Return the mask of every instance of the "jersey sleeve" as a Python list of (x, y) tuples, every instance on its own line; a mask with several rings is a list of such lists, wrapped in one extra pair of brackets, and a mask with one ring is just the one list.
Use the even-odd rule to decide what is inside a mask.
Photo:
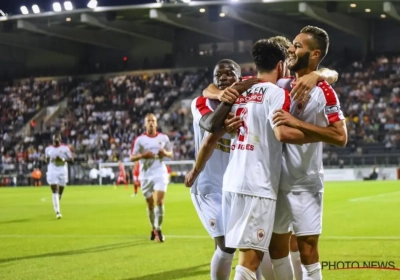
[(276, 85), (286, 90), (290, 91), (292, 89), (291, 85), (294, 79), (291, 77), (284, 77), (286, 78), (282, 78), (277, 81)]
[(45, 150), (45, 158), (49, 158), (50, 157), (49, 154), (49, 147), (46, 147)]
[(199, 123), (202, 117), (207, 114), (211, 113), (213, 111), (209, 103), (208, 99), (202, 96), (200, 96), (193, 100), (191, 105), (191, 109), (194, 121), (197, 123)]
[(172, 147), (173, 147), (171, 142), (168, 136), (166, 134), (165, 136), (165, 144), (164, 149), (168, 152), (172, 151)]
[(65, 146), (64, 150), (65, 148), (65, 155), (67, 159), (72, 159), (73, 156), (72, 155), (71, 149), (67, 146)]
[(132, 143), (131, 151), (131, 155), (134, 155), (139, 153), (140, 143), (139, 137), (137, 137)]
[(267, 112), (269, 112), (268, 119), (273, 129), (276, 125), (273, 122), (273, 116), (276, 110), (282, 109), (283, 110), (287, 112), (290, 112), (290, 108), (291, 102), (290, 95), (289, 91), (285, 90), (286, 89), (276, 88), (278, 89), (274, 89), (274, 93), (271, 96), (270, 102), (268, 103), (269, 105)]
[(341, 109), (340, 103), (336, 93), (332, 87), (325, 81), (318, 83), (318, 87), (322, 90), (325, 100), (325, 102), (324, 113), (330, 125), (336, 122), (341, 121), (345, 119), (344, 115)]

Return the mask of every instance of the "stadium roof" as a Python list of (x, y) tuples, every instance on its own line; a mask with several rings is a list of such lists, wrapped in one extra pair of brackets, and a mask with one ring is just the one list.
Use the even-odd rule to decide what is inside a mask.
[(3, 16), (0, 20), (2, 27), (0, 34), (0, 44), (8, 46), (41, 51), (46, 50), (79, 56), (82, 54), (78, 44), (88, 44), (109, 49), (124, 50), (131, 50), (135, 40), (142, 39), (155, 43), (160, 42), (172, 43), (176, 39), (176, 30), (182, 30), (195, 34), (199, 37), (209, 38), (220, 41), (232, 41), (237, 38), (232, 23), (239, 23), (261, 31), (279, 35), (293, 36), (303, 26), (312, 22), (321, 23), (355, 36), (364, 41), (368, 41), (370, 32), (368, 19), (387, 20), (393, 19), (400, 21), (400, 10), (395, 2), (369, 1), (326, 1), (308, 0), (307, 2), (283, 0), (242, 0), (234, 1), (226, 0), (224, 1), (191, 1), (187, 3), (164, 4), (160, 3), (99, 7), (93, 9), (85, 8), (57, 12), (51, 11), (35, 14)]

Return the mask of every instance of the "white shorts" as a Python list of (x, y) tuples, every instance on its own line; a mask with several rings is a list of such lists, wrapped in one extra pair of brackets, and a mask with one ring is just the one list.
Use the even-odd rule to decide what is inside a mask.
[(247, 249), (252, 249), (264, 252), (268, 252), (268, 249), (271, 238), (273, 227), (275, 212), (275, 208), (276, 200), (254, 196), (245, 195), (229, 192), (223, 192), (222, 208), (225, 234), (225, 245), (230, 248)]
[(306, 191), (292, 191), (294, 192), (280, 190), (277, 198), (275, 219), (273, 232), (279, 234), (288, 233), (286, 232), (293, 231), (297, 237), (298, 236), (320, 235), (322, 232), (322, 219), (323, 197), (323, 193), (319, 191), (314, 191), (310, 192)]
[(222, 213), (222, 193), (211, 193), (206, 195), (200, 194), (191, 194), (192, 201), (196, 209), (198, 215), (203, 225), (212, 238), (224, 236)]
[(56, 185), (65, 187), (67, 182), (68, 182), (68, 176), (64, 173), (49, 173), (49, 171), (46, 175), (48, 184), (51, 185)]
[(151, 179), (144, 179), (140, 180), (141, 187), (142, 193), (146, 199), (150, 197), (154, 192), (155, 191), (159, 191), (166, 192), (167, 190), (168, 183), (168, 179), (164, 178), (156, 178), (156, 179), (149, 180)]

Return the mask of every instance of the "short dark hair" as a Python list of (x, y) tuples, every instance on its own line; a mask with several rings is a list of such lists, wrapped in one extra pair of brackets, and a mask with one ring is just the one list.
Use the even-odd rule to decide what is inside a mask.
[(284, 47), (288, 49), (289, 49), (292, 44), (290, 40), (287, 38), (283, 36), (277, 36), (269, 38), (270, 40), (275, 41), (280, 44)]
[(324, 30), (318, 27), (312, 26), (306, 26), (299, 32), (301, 33), (308, 34), (312, 36), (313, 38), (313, 44), (309, 47), (313, 49), (312, 50), (318, 49), (322, 52), (321, 53), (320, 61), (322, 61), (328, 52), (329, 44), (330, 44), (329, 39), (328, 33)]
[(284, 46), (283, 46), (275, 40), (265, 39), (261, 39), (254, 44), (252, 50), (252, 54), (253, 60), (259, 72), (270, 72), (276, 68), (277, 64), (281, 61), (285, 61), (286, 57), (286, 53), (287, 51)]
[(241, 75), (241, 68), (239, 64), (234, 61), (230, 59), (223, 59), (219, 61), (216, 65), (223, 64), (223, 63), (227, 64), (231, 64), (238, 74), (240, 77)]

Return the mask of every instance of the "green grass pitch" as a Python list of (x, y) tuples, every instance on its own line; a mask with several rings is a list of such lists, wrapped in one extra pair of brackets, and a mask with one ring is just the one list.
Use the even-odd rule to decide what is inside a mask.
[[(170, 184), (166, 198), (166, 209), (163, 231), (166, 236), (166, 243), (156, 243), (148, 240), (150, 231), (145, 208), (145, 202), (141, 194), (134, 198), (130, 196), (133, 187), (128, 191), (121, 187), (117, 190), (112, 187), (68, 187), (60, 204), (64, 219), (56, 220), (53, 212), (50, 187), (32, 188), (0, 188), (0, 280), (84, 280), (111, 279), (131, 280), (209, 279), (209, 264), (213, 249), (213, 242), (202, 227), (190, 199), (189, 190), (181, 185)], [(324, 200), (323, 233), (320, 244), (320, 261), (394, 261), (396, 267), (400, 267), (400, 221), (400, 182), (351, 182), (327, 183)], [(362, 269), (358, 270), (331, 270), (323, 269), (324, 279), (346, 279), (350, 280), (369, 279), (400, 279), (400, 271)]]

